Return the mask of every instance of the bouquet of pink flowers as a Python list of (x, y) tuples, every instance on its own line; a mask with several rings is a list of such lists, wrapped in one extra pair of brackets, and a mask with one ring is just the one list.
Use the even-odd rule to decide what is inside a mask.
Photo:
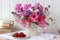
[[(38, 25), (38, 26), (43, 28), (47, 25), (49, 25), (49, 24), (46, 19), (48, 14), (50, 13), (48, 13), (49, 11), (47, 7), (45, 9), (40, 3), (36, 3), (33, 7), (31, 4), (26, 4), (24, 5), (20, 4), (16, 4), (14, 11), (12, 13), (16, 19), (14, 20), (17, 22), (22, 24), (23, 26), (29, 28), (27, 27), (31, 27), (29, 26), (34, 23), (34, 24)], [(50, 6), (51, 5), (47, 6), (50, 7)], [(51, 20), (53, 19), (51, 18), (50, 18)]]

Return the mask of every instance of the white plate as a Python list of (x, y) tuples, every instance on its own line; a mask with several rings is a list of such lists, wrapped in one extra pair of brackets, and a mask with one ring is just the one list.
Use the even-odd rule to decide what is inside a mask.
[[(12, 37), (13, 34), (16, 33), (16, 32), (12, 33), (10, 35), (12, 38), (17, 40), (22, 39), (26, 39), (30, 37), (30, 36), (23, 32), (26, 36), (27, 37), (19, 37), (21, 38), (16, 37)], [(18, 33), (20, 33), (19, 31)]]

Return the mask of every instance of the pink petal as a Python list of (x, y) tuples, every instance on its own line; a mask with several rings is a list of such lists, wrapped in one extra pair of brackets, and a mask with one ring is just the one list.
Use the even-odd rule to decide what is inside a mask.
[(25, 6), (24, 4), (24, 9), (25, 11), (29, 10), (29, 9), (31, 6), (31, 4), (26, 4)]
[(38, 23), (39, 27), (40, 27), (44, 28), (46, 25), (46, 21), (41, 21), (39, 22)]
[(19, 23), (19, 20), (16, 20), (17, 23)]
[[(38, 17), (37, 13), (33, 12), (31, 12), (33, 13), (28, 16), (34, 21), (37, 19), (38, 19)], [(34, 16), (34, 17), (33, 18), (33, 16)]]
[(40, 11), (43, 11), (43, 7), (44, 6), (40, 5)]
[(24, 20), (22, 25), (26, 28), (30, 27), (29, 26), (29, 23), (25, 20)]
[(31, 7), (31, 4), (29, 4), (27, 5), (28, 9)]
[(16, 4), (15, 8), (15, 12), (17, 12), (17, 14), (20, 9), (22, 4)]

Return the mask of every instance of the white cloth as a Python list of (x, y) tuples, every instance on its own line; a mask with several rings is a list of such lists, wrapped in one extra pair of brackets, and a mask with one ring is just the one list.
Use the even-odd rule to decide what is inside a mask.
[[(29, 38), (20, 39), (20, 37), (18, 40), (49, 40), (53, 38), (55, 36), (52, 34), (48, 34), (50, 33), (43, 34), (43, 33), (39, 35), (32, 36)], [(0, 36), (3, 36), (1, 37), (7, 38), (12, 40), (16, 40), (18, 39), (12, 37), (12, 33), (8, 33), (6, 34), (1, 34)]]

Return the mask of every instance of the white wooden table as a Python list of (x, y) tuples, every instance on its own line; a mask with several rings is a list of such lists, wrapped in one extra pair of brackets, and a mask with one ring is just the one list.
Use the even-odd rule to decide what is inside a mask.
[[(9, 33), (5, 34), (1, 34), (0, 36), (6, 38), (13, 40), (48, 40), (52, 39), (55, 35), (51, 34), (48, 33), (44, 34), (43, 33), (39, 35), (31, 36), (29, 38), (21, 39), (16, 39), (11, 36), (12, 34), (13, 33)], [(26, 31), (21, 31), (24, 32)]]

